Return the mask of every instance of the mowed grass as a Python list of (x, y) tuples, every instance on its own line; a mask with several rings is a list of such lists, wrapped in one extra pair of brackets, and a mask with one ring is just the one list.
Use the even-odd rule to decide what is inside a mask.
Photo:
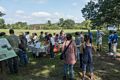
[[(36, 33), (39, 35), (41, 31), (51, 33), (60, 33), (61, 30), (28, 30), (15, 29), (15, 34), (19, 35), (19, 33), (24, 32), (28, 32), (29, 31), (31, 33), (29, 34)], [(70, 33), (79, 32), (83, 31), (81, 32), (87, 32), (87, 30), (81, 30), (77, 29), (79, 30), (75, 29), (76, 30), (72, 29), (67, 29), (63, 31), (66, 33)], [(5, 32), (8, 36), (9, 32), (9, 29), (0, 29), (0, 32)], [(97, 30), (92, 30), (93, 32)]]
[[(4, 80), (62, 80), (63, 72), (63, 60), (62, 62), (59, 58), (59, 54), (57, 55), (56, 56), (54, 60), (51, 60), (49, 56), (49, 55), (45, 57), (41, 57), (36, 59), (34, 58), (32, 58), (31, 53), (28, 53), (30, 62), (27, 67), (20, 67), (20, 69), (19, 73), (15, 75), (11, 75), (6, 73), (4, 74), (0, 74), (3, 79)], [(113, 60), (111, 57), (106, 54), (108, 52), (108, 48), (107, 41), (108, 34), (106, 31), (106, 35), (103, 38), (103, 43), (102, 52), (98, 53), (102, 56), (97, 56), (97, 53), (95, 53), (93, 57), (94, 59), (94, 68), (95, 80), (120, 80), (120, 57), (118, 58), (116, 59), (118, 60)], [(79, 67), (79, 61), (75, 64), (74, 68), (75, 72), (75, 77), (77, 80), (81, 80), (81, 71)], [(81, 31), (82, 30), (64, 30), (64, 32), (71, 33), (73, 33), (77, 31)], [(58, 34), (60, 30), (49, 30), (50, 33), (57, 32)], [(94, 46), (96, 41), (95, 34), (96, 34), (95, 31), (92, 31), (94, 36)], [(26, 31), (25, 29), (24, 31), (22, 30), (16, 30), (14, 31), (18, 33), (17, 34), (22, 31), (22, 32)], [(34, 31), (30, 31), (32, 34), (32, 32), (36, 32), (38, 33), (42, 30), (36, 30)], [(120, 51), (120, 41), (119, 39), (118, 54)], [(87, 30), (85, 30), (83, 31), (85, 34)], [(49, 31), (43, 30), (44, 32), (48, 32)], [(120, 35), (120, 31), (118, 34)], [(7, 29), (6, 32), (8, 31)], [(2, 80), (1, 78), (0, 80)]]

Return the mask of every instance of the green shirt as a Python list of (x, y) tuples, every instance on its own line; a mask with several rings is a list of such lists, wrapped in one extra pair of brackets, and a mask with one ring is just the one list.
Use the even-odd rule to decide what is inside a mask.
[(11, 34), (11, 35), (7, 37), (7, 39), (9, 42), (11, 46), (15, 51), (16, 52), (18, 52), (18, 50), (20, 42), (19, 38), (15, 35), (13, 34)]

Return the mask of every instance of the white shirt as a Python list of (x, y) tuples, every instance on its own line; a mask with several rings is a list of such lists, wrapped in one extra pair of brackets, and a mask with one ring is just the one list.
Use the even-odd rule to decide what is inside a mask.
[(26, 35), (27, 42), (30, 42), (31, 41), (30, 36), (31, 35)]
[(53, 45), (55, 45), (55, 41), (53, 37), (52, 38), (51, 36), (50, 41), (52, 44)]

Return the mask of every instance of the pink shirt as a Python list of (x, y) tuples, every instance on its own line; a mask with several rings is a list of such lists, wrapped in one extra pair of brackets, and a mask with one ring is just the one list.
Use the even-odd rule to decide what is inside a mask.
[[(66, 64), (75, 64), (76, 62), (76, 45), (74, 41), (72, 41), (72, 42), (69, 46), (65, 54), (66, 56), (66, 58), (64, 60)], [(65, 48), (65, 45), (67, 47), (70, 42), (71, 41), (66, 41), (63, 43), (62, 50), (62, 52)]]

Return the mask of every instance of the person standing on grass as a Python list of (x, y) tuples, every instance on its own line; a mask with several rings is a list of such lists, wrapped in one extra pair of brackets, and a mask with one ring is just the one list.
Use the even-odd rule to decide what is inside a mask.
[(112, 31), (109, 32), (108, 41), (109, 51), (109, 55), (111, 55), (112, 49), (112, 45), (113, 33)]
[(30, 34), (29, 32), (26, 32), (25, 38), (26, 37), (28, 45), (31, 41)]
[(83, 65), (82, 69), (83, 71), (83, 75), (82, 80), (85, 80), (86, 71), (87, 67), (89, 67), (90, 75), (90, 79), (93, 80), (93, 57), (92, 59), (93, 53), (92, 55), (93, 51), (92, 53), (93, 49), (95, 51), (94, 47), (90, 42), (90, 36), (89, 35), (85, 35), (85, 40), (84, 38), (85, 42), (86, 43), (82, 43), (81, 47), (82, 45), (81, 50), (82, 53), (83, 51), (83, 57), (82, 55), (83, 59)]
[(76, 32), (75, 35), (75, 41), (77, 48), (77, 60), (80, 60), (80, 48), (81, 40), (79, 32)]
[(65, 41), (65, 35), (63, 30), (61, 30), (59, 36), (59, 42), (62, 43)]
[(97, 50), (97, 51), (101, 51), (102, 45), (102, 38), (104, 34), (102, 31), (98, 30), (97, 29), (97, 33), (96, 36), (97, 34), (96, 38)]
[[(80, 34), (80, 37), (81, 41), (80, 48), (81, 49), (81, 44), (85, 43), (84, 42), (84, 35), (82, 31)], [(83, 52), (81, 52), (81, 50), (80, 51), (80, 67), (81, 69), (83, 64), (81, 63), (83, 63), (82, 58)]]
[(59, 42), (59, 35), (57, 33), (55, 37), (55, 42), (59, 43), (57, 42)]
[(69, 72), (69, 76), (70, 80), (74, 80), (74, 72), (73, 68), (75, 63), (76, 63), (77, 58), (75, 57), (77, 56), (76, 51), (77, 53), (76, 48), (77, 48), (75, 43), (72, 39), (72, 35), (71, 34), (67, 34), (66, 39), (68, 40), (64, 41), (62, 48), (62, 52), (63, 51), (67, 48), (65, 47), (68, 47), (65, 53), (64, 64), (64, 75), (63, 80), (67, 80), (67, 76), (66, 78), (68, 72)]
[[(18, 37), (14, 34), (14, 30), (12, 29), (9, 30), (10, 36), (9, 35), (7, 39), (10, 44), (12, 48), (13, 50), (14, 48), (14, 50), (18, 56), (19, 51), (18, 53), (19, 49), (19, 44), (21, 43)], [(10, 73), (15, 74), (13, 73), (18, 73), (18, 57), (14, 57), (9, 59), (8, 60), (8, 65), (10, 72)]]
[(38, 39), (37, 33), (33, 33), (33, 40), (35, 44)]
[(81, 41), (80, 50), (80, 67), (82, 70), (83, 64), (83, 50), (81, 50), (83, 48), (82, 44), (86, 43), (85, 42), (83, 37), (81, 37)]
[(22, 32), (19, 36), (19, 38), (21, 42), (19, 45), (19, 53), (20, 61), (22, 65), (27, 65), (28, 63), (28, 57), (26, 52), (27, 44), (27, 40)]
[(88, 31), (88, 35), (90, 38), (90, 43), (92, 43), (93, 37), (93, 35), (91, 31), (89, 29)]
[(117, 50), (118, 39), (118, 35), (116, 31), (115, 30), (112, 41), (113, 46), (112, 44), (113, 48), (114, 58), (116, 58)]
[(50, 41), (49, 39), (50, 47), (50, 53), (51, 59), (54, 59), (55, 55), (53, 50), (55, 45), (55, 41), (52, 35), (53, 34), (49, 34), (49, 37)]

